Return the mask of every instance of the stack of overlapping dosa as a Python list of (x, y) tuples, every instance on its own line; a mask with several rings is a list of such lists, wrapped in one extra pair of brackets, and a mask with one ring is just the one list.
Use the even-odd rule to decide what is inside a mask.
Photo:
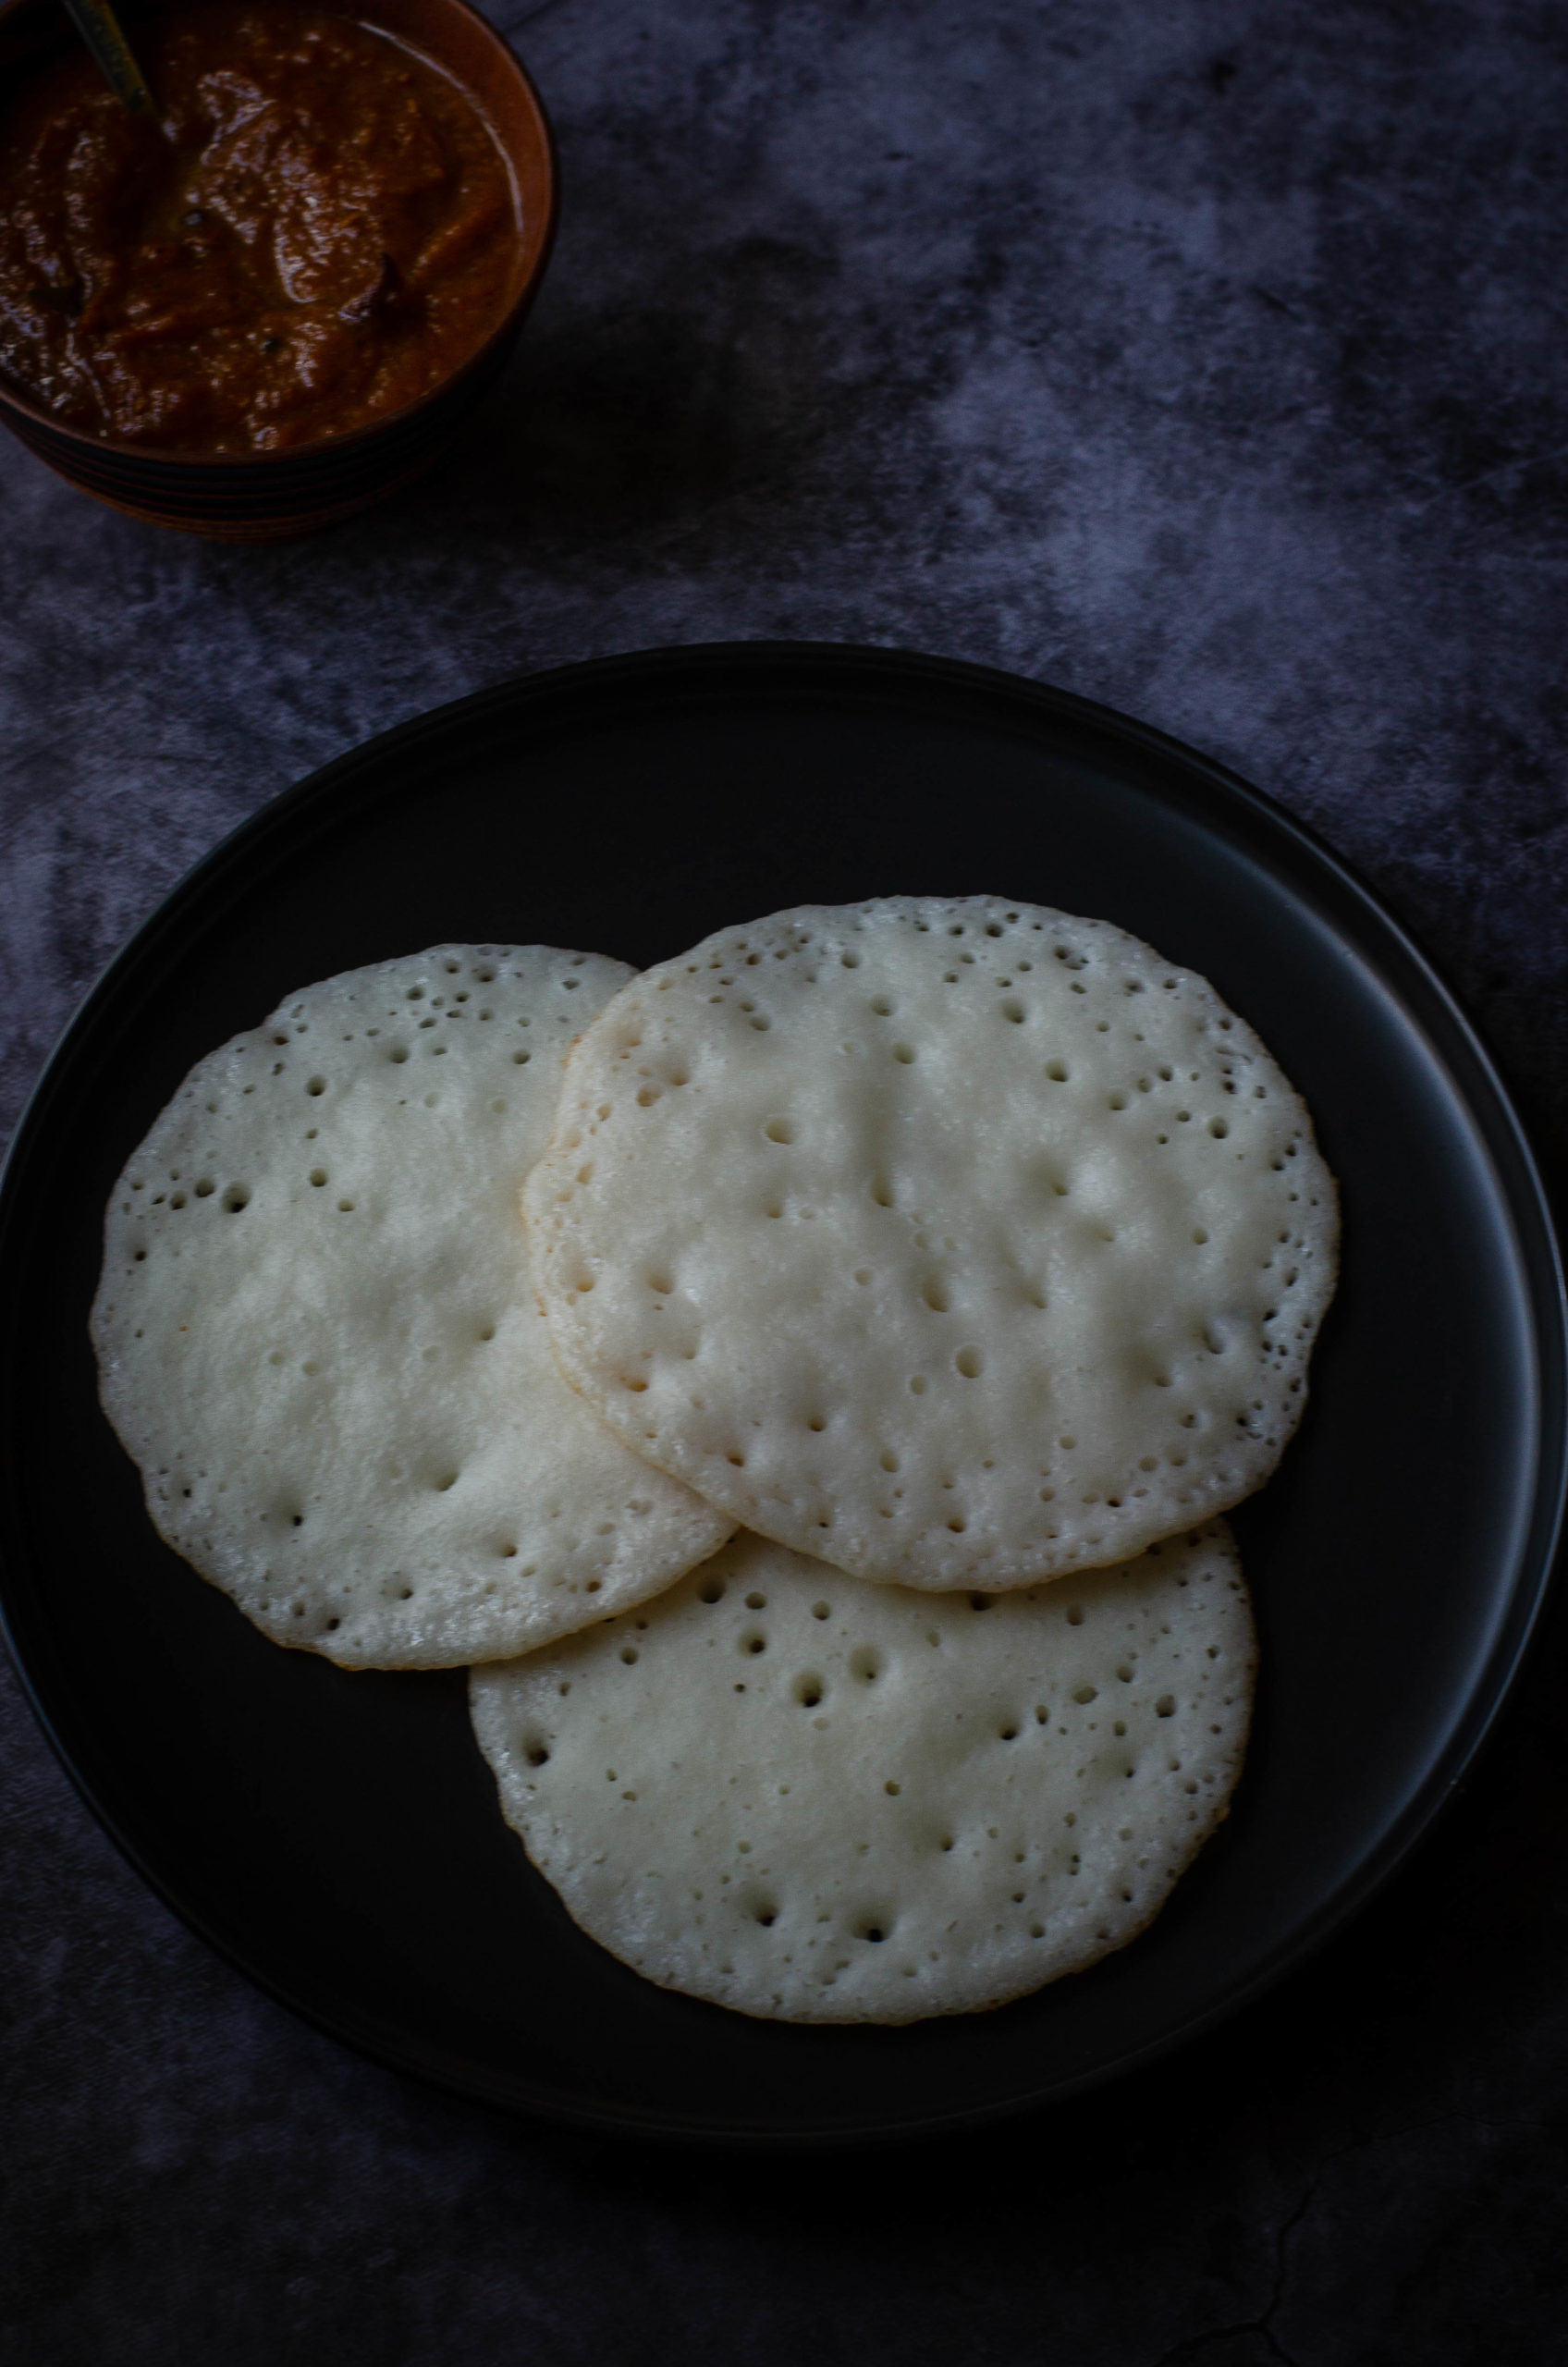
[(1225, 1809), (1244, 1747), (1256, 1659), (1247, 1595), (1222, 1512), (1267, 1479), (1301, 1413), (1309, 1350), (1335, 1277), (1336, 1195), (1300, 1100), (1265, 1048), (1207, 983), (1109, 924), (974, 897), (801, 909), (725, 932), (639, 976), (607, 959), (541, 949), (445, 947), (312, 986), (194, 1069), (115, 1191), (93, 1324), (106, 1410), (138, 1466), (161, 1534), (269, 1635), (358, 1668), (474, 1665), (472, 1718), (508, 1817), (581, 1926), (649, 1978), (750, 2013), (805, 2020), (896, 2020), (997, 2004), (1091, 1963), (1144, 1928)]

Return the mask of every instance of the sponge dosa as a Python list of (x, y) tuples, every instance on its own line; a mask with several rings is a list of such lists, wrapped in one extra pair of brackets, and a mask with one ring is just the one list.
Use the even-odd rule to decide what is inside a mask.
[(531, 1286), (516, 1189), (548, 1136), (566, 1046), (594, 1010), (631, 974), (620, 963), (547, 949), (449, 946), (337, 976), (290, 997), (268, 1021), (200, 1061), (129, 1164), (108, 1208), (104, 1273), (92, 1320), (104, 1408), (142, 1474), (149, 1511), (163, 1536), (276, 1641), (312, 1648), (349, 1666), (440, 1666), (511, 1654), (653, 1594), (713, 1551), (734, 1524), (628, 1453), (559, 1380)]
[(870, 1585), (746, 1534), (656, 1601), (516, 1663), (475, 1670), (470, 1692), (477, 1739), (497, 1779), (503, 1810), (579, 1925), (651, 1981), (752, 2014), (801, 2021), (898, 2021), (993, 2005), (1094, 1962), (1144, 1928), (1226, 1809), (1244, 1748), (1256, 1659), (1249, 1606), (1226, 1525), (1219, 1521), (1109, 1570), (1003, 1596), (925, 1594)]
[(525, 1194), (538, 1280), (562, 1370), (630, 1446), (741, 1524), (874, 1580), (997, 1590), (1118, 1560), (1239, 1500), (1268, 1478), (1300, 1415), (1310, 1345), (1334, 1282), (1337, 1196), (1301, 1100), (1263, 1044), (1207, 983), (1111, 925), (992, 899), (912, 899), (793, 911), (720, 934), (632, 980), (588, 1028), (570, 1061), (554, 1137)]

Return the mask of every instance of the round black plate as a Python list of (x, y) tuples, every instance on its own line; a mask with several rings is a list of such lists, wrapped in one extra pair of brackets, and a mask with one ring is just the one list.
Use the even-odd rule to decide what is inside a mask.
[[(115, 963), (58, 1049), (18, 1134), (0, 1204), (0, 1570), (11, 1642), (35, 1703), (85, 1797), (161, 1895), (251, 1977), (318, 2024), (377, 2057), (477, 2098), (596, 2128), (779, 2143), (931, 2130), (1058, 2097), (1159, 2052), (1255, 1993), (1336, 1925), (1400, 1860), (1454, 1784), (1503, 1698), (1547, 1582), (1564, 1483), (1564, 1322), (1561, 1275), (1538, 1181), (1504, 1092), (1463, 1016), (1393, 922), (1332, 857), (1257, 792), (1158, 734), (1064, 694), (957, 664), (848, 648), (743, 646), (654, 653), (521, 681), (401, 727), (266, 807), (194, 871)], [(547, 941), (651, 963), (726, 925), (796, 903), (911, 892), (990, 892), (1110, 918), (1205, 974), (1266, 1038), (1307, 1099), (1344, 1194), (1344, 1276), (1317, 1349), (1308, 1416), (1277, 1478), (1235, 1519), (1262, 1628), (1263, 1671), (1254, 1743), (1232, 1815), (1148, 1934), (1096, 1968), (998, 2012), (893, 2030), (795, 2029), (752, 2020), (650, 1987), (577, 1932), (505, 1826), (468, 1727), (462, 1675), (353, 1674), (268, 1643), (153, 1536), (134, 1473), (99, 1411), (86, 1326), (112, 1181), (190, 1063), (303, 981), (442, 940)]]

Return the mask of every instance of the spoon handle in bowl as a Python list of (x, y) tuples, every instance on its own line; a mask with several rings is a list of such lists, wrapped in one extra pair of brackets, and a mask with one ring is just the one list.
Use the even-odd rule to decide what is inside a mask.
[(66, 0), (67, 10), (103, 74), (121, 104), (131, 112), (151, 114), (154, 108), (152, 94), (109, 0)]

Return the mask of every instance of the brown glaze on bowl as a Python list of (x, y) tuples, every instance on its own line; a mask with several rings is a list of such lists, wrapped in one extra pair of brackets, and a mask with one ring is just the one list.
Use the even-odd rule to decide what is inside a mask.
[[(364, 11), (341, 10), (394, 35), (443, 67), (469, 92), (493, 127), (515, 176), (521, 208), (522, 251), (517, 295), (489, 337), (454, 373), (410, 405), (347, 433), (284, 448), (216, 455), (164, 450), (68, 426), (0, 378), (0, 420), (55, 472), (107, 505), (150, 522), (233, 542), (282, 539), (325, 527), (366, 509), (414, 478), (441, 454), (506, 363), (543, 275), (557, 226), (557, 179), (553, 141), (541, 102), (526, 73), (498, 35), (466, 0), (369, 0)], [(55, 0), (14, 0), (0, 10), (0, 80), (40, 62), (73, 37)], [(134, 46), (136, 21), (151, 9), (121, 9)]]

